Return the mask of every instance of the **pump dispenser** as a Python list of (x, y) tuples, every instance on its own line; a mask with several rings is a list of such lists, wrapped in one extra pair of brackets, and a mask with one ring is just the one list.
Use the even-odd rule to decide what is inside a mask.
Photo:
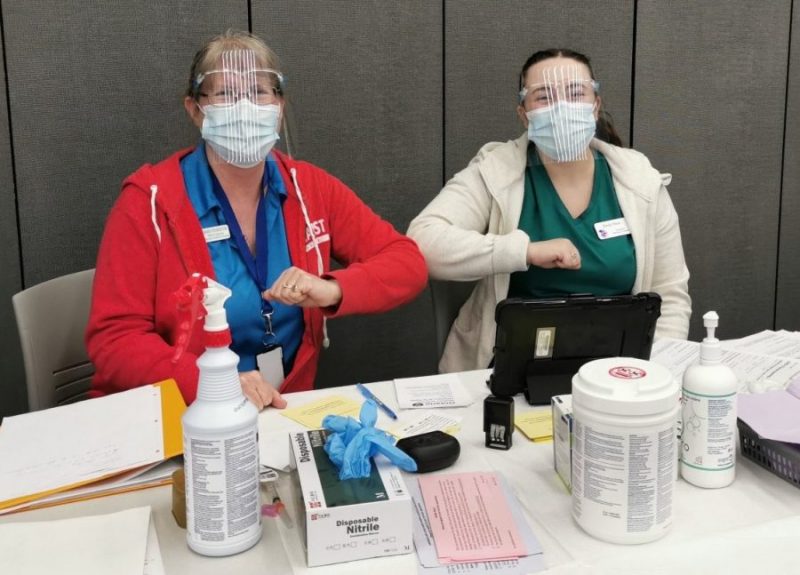
[(194, 552), (209, 556), (227, 556), (249, 549), (260, 539), (262, 532), (259, 494), (258, 461), (257, 409), (242, 393), (238, 371), (239, 357), (228, 348), (231, 338), (223, 303), (232, 295), (230, 290), (209, 278), (194, 274), (176, 294), (179, 312), (183, 315), (173, 361), (177, 361), (188, 345), (195, 322), (204, 317), (204, 339), (206, 350), (197, 360), (199, 375), (196, 400), (189, 406), (182, 419), (186, 486), (187, 543)]
[(721, 362), (722, 352), (719, 341), (714, 334), (719, 322), (719, 315), (711, 310), (702, 317), (708, 336), (701, 342), (699, 363), (688, 367), (683, 378), (681, 474), (686, 481), (700, 487), (715, 488), (728, 486), (735, 479), (736, 396), (738, 389), (738, 381), (735, 373)]

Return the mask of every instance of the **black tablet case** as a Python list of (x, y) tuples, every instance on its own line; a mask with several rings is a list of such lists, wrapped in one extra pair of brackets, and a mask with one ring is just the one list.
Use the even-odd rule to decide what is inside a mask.
[(641, 293), (636, 295), (604, 296), (577, 295), (560, 298), (536, 299), (506, 299), (497, 304), (495, 316), (497, 326), (495, 346), (494, 370), (489, 382), (492, 393), (499, 396), (511, 396), (523, 391), (530, 404), (549, 404), (552, 396), (571, 393), (571, 378), (585, 362), (600, 358), (619, 356), (649, 359), (657, 320), (660, 315), (661, 297), (654, 293)]

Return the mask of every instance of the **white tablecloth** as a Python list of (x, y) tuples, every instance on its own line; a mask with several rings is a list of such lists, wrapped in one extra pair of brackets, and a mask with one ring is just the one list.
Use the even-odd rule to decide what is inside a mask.
[[(496, 470), (509, 480), (544, 550), (549, 575), (691, 573), (800, 573), (797, 557), (800, 546), (800, 490), (749, 461), (738, 458), (735, 484), (720, 490), (703, 490), (679, 480), (674, 494), (673, 527), (668, 535), (656, 542), (635, 546), (621, 546), (600, 541), (583, 532), (571, 517), (571, 497), (552, 468), (552, 443), (532, 443), (516, 431), (511, 451), (485, 449), (482, 427), (482, 399), (489, 393), (485, 383), (489, 371), (475, 371), (458, 375), (476, 399), (471, 406), (450, 411), (464, 417), (458, 438), (462, 449), (459, 461), (445, 472)], [(152, 505), (167, 574), (238, 573), (298, 573), (363, 575), (416, 574), (415, 554), (307, 569), (297, 528), (289, 529), (282, 523), (265, 517), (263, 540), (249, 551), (229, 558), (204, 558), (187, 549), (184, 531), (177, 527), (170, 513), (171, 499), (170, 488), (158, 488), (3, 517), (0, 521), (40, 520), (101, 513), (142, 505)], [(260, 416), (259, 427), (266, 449), (284, 449), (288, 442), (285, 432), (301, 428), (276, 410), (267, 409)], [(334, 393), (362, 400), (354, 386), (286, 395), (291, 407)], [(369, 384), (370, 389), (391, 407), (397, 408), (392, 381)], [(387, 428), (394, 423), (380, 411), (378, 426)], [(520, 396), (516, 405), (518, 411), (531, 409)], [(402, 411), (401, 418), (411, 417), (410, 411)]]

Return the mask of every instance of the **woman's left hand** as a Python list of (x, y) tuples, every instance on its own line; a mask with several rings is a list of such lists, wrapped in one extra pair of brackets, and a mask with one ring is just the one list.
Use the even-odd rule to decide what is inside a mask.
[(289, 305), (297, 305), (301, 307), (336, 307), (342, 299), (342, 291), (337, 281), (332, 279), (324, 279), (306, 272), (296, 267), (290, 267), (283, 272), (270, 288), (261, 294), (265, 300), (278, 302)]

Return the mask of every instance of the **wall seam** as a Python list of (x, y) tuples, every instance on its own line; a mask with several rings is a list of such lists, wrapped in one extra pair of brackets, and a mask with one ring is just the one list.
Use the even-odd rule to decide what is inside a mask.
[(637, 25), (638, 21), (638, 0), (634, 0), (633, 5), (633, 18), (632, 39), (631, 62), (631, 78), (629, 126), (629, 145), (632, 149), (634, 145), (635, 93), (636, 86), (635, 82), (636, 70)]
[(247, 5), (248, 27), (248, 32), (252, 34), (253, 32), (252, 6), (252, 0), (247, 0)]
[(6, 105), (6, 110), (8, 121), (9, 147), (11, 167), (12, 184), (13, 192), (17, 239), (18, 243), (18, 258), (20, 277), (20, 288), (24, 289), (26, 285), (24, 271), (24, 264), (22, 254), (22, 243), (21, 224), (16, 167), (11, 108), (10, 85), (9, 81), (7, 56), (8, 52), (5, 39), (5, 26), (3, 8), (0, 0), (0, 44), (2, 44), (3, 56), (3, 68), (5, 85)]
[(441, 185), (443, 188), (447, 177), (446, 168), (446, 148), (447, 144), (446, 133), (447, 111), (446, 106), (446, 4), (447, 0), (442, 0), (442, 91), (442, 125), (441, 129), (442, 147), (442, 153), (441, 160), (442, 164), (441, 181)]
[(772, 329), (777, 329), (778, 321), (779, 287), (780, 272), (781, 238), (784, 182), (786, 159), (786, 146), (787, 124), (791, 66), (794, 0), (790, 0), (789, 23), (787, 52), (786, 75), (784, 99), (784, 113), (782, 137), (782, 148), (780, 170), (780, 178), (778, 204), (775, 262), (776, 264), (775, 273), (774, 296), (773, 308)]

